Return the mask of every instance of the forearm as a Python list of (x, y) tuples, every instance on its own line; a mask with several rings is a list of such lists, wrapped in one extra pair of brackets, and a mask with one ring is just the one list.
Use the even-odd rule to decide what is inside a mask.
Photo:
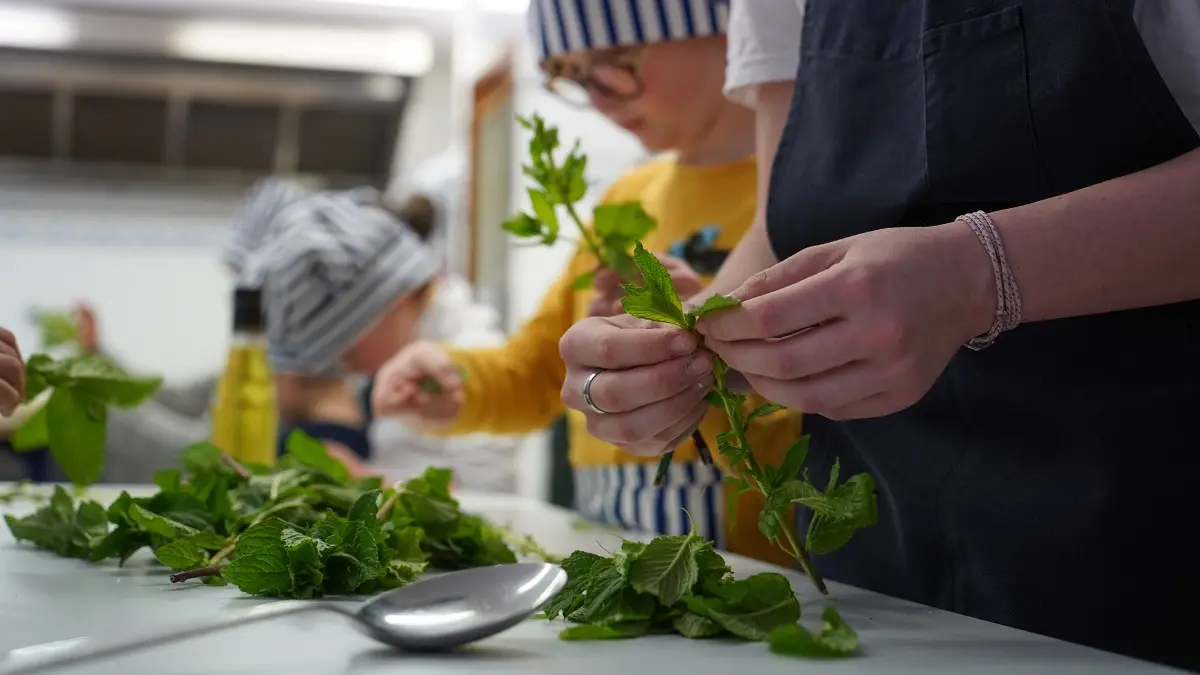
[(793, 83), (789, 81), (763, 84), (757, 87), (755, 108), (757, 189), (756, 196), (756, 215), (753, 223), (726, 260), (710, 285), (701, 295), (706, 297), (714, 293), (730, 293), (752, 275), (774, 265), (778, 262), (770, 245), (766, 227), (766, 206), (768, 202), (771, 172), (777, 148), (786, 122), (794, 87)]
[[(1152, 306), (1200, 298), (1200, 149), (1163, 165), (1041, 202), (990, 214), (1002, 238), (1006, 256), (1021, 293), (1024, 321), (1035, 321)], [(990, 310), (994, 310), (994, 294)]]

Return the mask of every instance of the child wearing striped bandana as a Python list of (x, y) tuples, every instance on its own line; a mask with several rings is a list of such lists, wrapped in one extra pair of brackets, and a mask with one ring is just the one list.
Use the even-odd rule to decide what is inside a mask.
[(460, 345), (491, 345), (503, 340), (495, 311), (473, 303), (464, 280), (442, 274), (442, 256), (428, 244), (430, 202), (410, 199), (406, 205), (394, 205), (374, 188), (311, 192), (284, 181), (270, 179), (260, 182), (249, 195), (235, 235), (226, 251), (226, 263), (239, 276), (239, 286), (262, 287), (266, 306), (268, 354), (276, 378), (282, 425), (281, 447), (290, 429), (299, 428), (322, 441), (356, 476), (384, 472), (391, 479), (406, 479), (426, 468), (422, 462), (453, 468), (461, 486), (503, 492), (515, 490), (514, 460), (518, 439), (484, 436), (456, 439), (431, 438), (385, 423), (368, 425), (367, 410), (348, 384), (349, 376), (370, 376), (398, 350), (418, 338), (443, 340)]
[[(752, 112), (723, 97), (728, 5), (712, 0), (531, 0), (529, 27), (549, 88), (572, 102), (587, 105), (637, 138), (649, 152), (670, 154), (630, 171), (609, 187), (600, 202), (640, 201), (659, 226), (643, 243), (653, 251), (704, 249), (705, 265), (666, 259), (682, 295), (697, 293), (703, 281), (691, 266), (711, 274), (714, 254), (732, 249), (756, 216), (755, 130)], [(566, 371), (558, 353), (558, 340), (575, 321), (612, 309), (611, 289), (575, 290), (572, 281), (595, 265), (585, 252), (580, 252), (545, 296), (539, 309), (501, 348), (463, 350), (431, 342), (416, 343), (397, 355), (378, 373), (371, 400), (377, 415), (396, 415), (448, 435), (478, 431), (514, 433), (541, 429), (565, 411), (560, 398)], [(725, 468), (701, 464), (691, 440), (677, 447), (665, 486), (652, 485), (658, 457), (641, 457), (589, 436), (584, 415), (568, 412), (570, 453), (578, 510), (587, 518), (617, 527), (657, 534), (681, 534), (689, 528), (688, 513), (699, 532), (727, 550), (782, 564), (791, 562), (757, 531), (761, 498), (749, 492), (738, 499), (735, 524), (727, 511)], [(799, 432), (799, 417), (786, 411), (755, 420), (748, 436), (763, 461), (778, 463)], [(722, 412), (711, 409), (700, 428), (710, 447), (728, 426)], [(442, 394), (423, 393), (416, 383), (430, 375), (442, 383)], [(683, 245), (698, 238), (705, 239), (705, 247)]]

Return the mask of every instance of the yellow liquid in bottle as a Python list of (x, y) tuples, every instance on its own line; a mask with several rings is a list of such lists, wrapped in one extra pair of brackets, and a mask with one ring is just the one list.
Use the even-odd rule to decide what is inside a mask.
[(212, 407), (212, 442), (242, 463), (271, 466), (275, 463), (277, 452), (278, 416), (275, 386), (267, 358), (266, 346), (259, 341), (236, 341), (229, 354), (224, 373), (218, 384)]

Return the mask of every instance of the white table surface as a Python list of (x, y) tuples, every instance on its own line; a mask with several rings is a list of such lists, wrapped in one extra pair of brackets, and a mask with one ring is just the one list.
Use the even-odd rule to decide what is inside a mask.
[[(374, 643), (336, 615), (313, 614), (287, 617), (57, 672), (171, 675), (318, 675), (386, 673), (520, 673), (524, 675), (608, 675), (681, 671), (688, 675), (779, 674), (988, 675), (1036, 674), (1155, 675), (1181, 672), (1112, 655), (833, 583), (830, 593), (843, 617), (859, 632), (863, 656), (839, 661), (815, 661), (772, 655), (764, 644), (688, 640), (675, 636), (654, 636), (625, 641), (565, 642), (556, 638), (564, 624), (533, 619), (457, 654), (409, 656)], [(11, 663), (11, 650), (71, 639), (117, 637), (213, 617), (270, 601), (250, 598), (231, 587), (209, 587), (198, 583), (170, 584), (165, 571), (147, 554), (137, 556), (123, 568), (64, 559), (14, 542), (6, 527), (0, 530), (0, 666)], [(569, 512), (531, 500), (487, 495), (459, 495), (464, 508), (510, 526), (516, 533), (533, 535), (544, 548), (563, 555), (578, 548), (598, 552), (619, 545), (613, 535), (601, 530), (578, 531)], [(803, 575), (789, 572), (803, 606), (802, 623), (816, 628), (824, 604)], [(776, 568), (726, 554), (738, 577)], [(118, 493), (93, 489), (88, 496), (106, 504)], [(3, 512), (21, 513), (33, 508), (28, 503), (0, 506)]]

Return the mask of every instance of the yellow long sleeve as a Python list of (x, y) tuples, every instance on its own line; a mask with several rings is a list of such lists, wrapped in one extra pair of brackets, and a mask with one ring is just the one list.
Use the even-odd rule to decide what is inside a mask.
[(441, 431), (448, 434), (476, 432), (503, 433), (524, 433), (543, 429), (564, 411), (560, 394), (566, 368), (559, 355), (558, 342), (576, 319), (576, 300), (578, 293), (573, 286), (573, 279), (590, 267), (585, 254), (577, 254), (545, 295), (539, 308), (502, 347), (483, 349), (450, 349), (451, 357), (465, 369), (465, 401), (462, 412), (454, 424)]

